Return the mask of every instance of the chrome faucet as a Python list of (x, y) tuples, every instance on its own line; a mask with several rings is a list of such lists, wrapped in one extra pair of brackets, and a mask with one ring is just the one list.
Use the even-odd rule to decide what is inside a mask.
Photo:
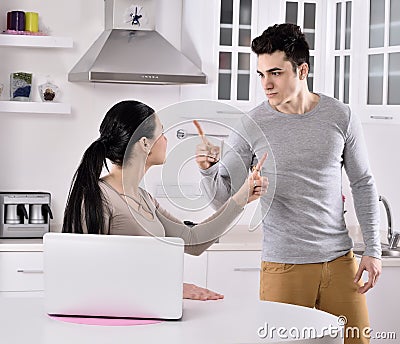
[(392, 226), (392, 220), (390, 207), (388, 202), (386, 198), (382, 196), (379, 196), (379, 201), (381, 201), (385, 207), (387, 219), (387, 227), (388, 225), (387, 232), (387, 238), (389, 245), (389, 249), (391, 249), (396, 248), (400, 239), (400, 233), (393, 233)]
[(389, 249), (392, 249), (397, 248), (400, 238), (400, 233), (396, 232), (393, 235), (391, 240), (389, 244)]

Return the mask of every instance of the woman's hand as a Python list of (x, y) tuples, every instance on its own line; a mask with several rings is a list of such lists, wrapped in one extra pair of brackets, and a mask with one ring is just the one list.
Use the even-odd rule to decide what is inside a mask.
[(183, 286), (183, 298), (186, 299), (199, 300), (203, 301), (210, 300), (214, 300), (223, 299), (224, 297), (223, 295), (204, 288), (198, 286), (193, 284), (184, 283)]
[(240, 206), (243, 207), (247, 204), (259, 198), (266, 193), (268, 186), (268, 178), (260, 175), (261, 168), (265, 161), (267, 157), (267, 153), (265, 153), (253, 170), (247, 179), (242, 186), (232, 197), (235, 202)]

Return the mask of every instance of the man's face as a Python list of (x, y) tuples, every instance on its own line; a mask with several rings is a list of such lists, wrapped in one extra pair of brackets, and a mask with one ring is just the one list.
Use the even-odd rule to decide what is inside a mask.
[(293, 70), (292, 63), (285, 59), (285, 53), (281, 51), (277, 51), (271, 54), (262, 54), (258, 55), (258, 62), (257, 71), (260, 76), (262, 86), (271, 106), (276, 107), (279, 111), (279, 107), (291, 104), (288, 103), (295, 101), (301, 90), (301, 82), (303, 77), (299, 74), (301, 69), (296, 68), (296, 74)]

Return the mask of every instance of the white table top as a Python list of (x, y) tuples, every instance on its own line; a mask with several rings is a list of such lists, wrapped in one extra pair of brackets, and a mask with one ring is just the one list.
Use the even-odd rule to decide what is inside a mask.
[[(160, 343), (189, 344), (212, 343), (269, 343), (274, 342), (297, 343), (310, 343), (310, 340), (294, 340), (292, 333), (299, 332), (310, 336), (310, 328), (314, 328), (314, 335), (320, 336), (326, 328), (338, 328), (337, 317), (317, 310), (298, 306), (254, 300), (245, 305), (239, 300), (199, 301), (185, 300), (183, 318), (178, 321), (165, 321), (157, 324), (133, 326), (103, 326), (72, 324), (59, 321), (48, 317), (44, 311), (43, 297), (39, 296), (23, 297), (2, 295), (0, 292), (0, 314), (1, 342), (17, 344), (33, 343), (38, 344), (71, 344), (90, 343), (103, 344), (116, 343), (120, 344), (145, 343)], [(324, 337), (313, 339), (312, 343), (336, 344), (343, 343), (340, 334), (330, 338), (327, 330)], [(264, 339), (258, 333), (261, 327), (265, 328), (266, 323), (268, 331), (260, 332), (262, 336), (269, 333)], [(277, 329), (281, 327), (285, 329), (278, 334)]]

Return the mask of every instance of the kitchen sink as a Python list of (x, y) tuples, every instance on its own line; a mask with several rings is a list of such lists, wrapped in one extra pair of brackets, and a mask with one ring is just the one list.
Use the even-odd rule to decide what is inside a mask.
[(389, 250), (382, 250), (382, 257), (400, 257), (400, 251), (396, 249), (390, 249), (392, 250), (387, 249)]
[[(399, 246), (398, 248), (389, 249), (388, 245), (384, 244), (382, 244), (382, 257), (390, 258), (391, 257), (395, 258), (396, 257), (400, 258), (400, 250)], [(353, 250), (354, 254), (360, 256), (364, 253), (364, 248), (356, 247), (359, 245), (355, 245), (354, 249)]]

